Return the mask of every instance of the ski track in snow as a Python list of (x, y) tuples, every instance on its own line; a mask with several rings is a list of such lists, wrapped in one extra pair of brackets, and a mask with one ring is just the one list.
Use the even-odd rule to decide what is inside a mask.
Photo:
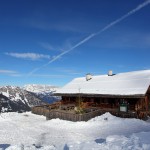
[[(36, 149), (41, 150), (81, 150), (79, 149), (88, 150), (110, 150), (108, 149), (115, 150), (150, 150), (150, 123), (141, 120), (135, 119), (124, 119), (113, 116), (108, 113), (101, 116), (96, 117), (86, 122), (76, 122), (66, 121), (58, 119), (54, 119), (47, 121), (45, 117), (32, 114), (33, 113), (27, 112), (29, 113), (20, 113), (22, 114), (14, 113), (6, 113), (0, 114), (0, 150), (32, 150)], [(107, 121), (103, 119), (107, 117)]]

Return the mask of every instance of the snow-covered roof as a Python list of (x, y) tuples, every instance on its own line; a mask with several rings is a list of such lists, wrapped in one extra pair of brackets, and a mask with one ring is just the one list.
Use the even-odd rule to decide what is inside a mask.
[(63, 87), (57, 90), (55, 94), (63, 95), (66, 94), (81, 94), (96, 95), (94, 94), (103, 95), (145, 95), (149, 87), (150, 83), (150, 70), (143, 70), (141, 71), (136, 71), (123, 73), (119, 73), (115, 75), (111, 76), (105, 75), (92, 76), (92, 79), (91, 79), (87, 81), (86, 78), (87, 77), (76, 78)]

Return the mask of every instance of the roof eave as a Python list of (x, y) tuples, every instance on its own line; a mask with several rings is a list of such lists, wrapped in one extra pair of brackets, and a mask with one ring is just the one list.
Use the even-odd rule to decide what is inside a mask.
[(87, 93), (89, 94), (85, 93), (87, 94), (83, 93), (54, 93), (54, 96), (64, 96), (75, 97), (81, 95), (79, 96), (86, 97), (100, 97), (115, 98), (144, 98), (145, 96), (145, 94), (137, 94), (123, 95), (115, 94), (117, 95), (111, 94), (95, 94)]

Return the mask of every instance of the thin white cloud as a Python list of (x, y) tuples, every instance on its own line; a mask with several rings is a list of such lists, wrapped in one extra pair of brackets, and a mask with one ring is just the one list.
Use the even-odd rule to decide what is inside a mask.
[[(134, 9), (130, 11), (126, 14), (119, 18), (107, 25), (102, 29), (97, 32), (91, 34), (76, 44), (69, 49), (63, 52), (56, 56), (47, 63), (42, 66), (38, 68), (38, 70), (48, 65), (62, 57), (64, 55), (68, 53), (78, 47), (91, 39), (96, 36), (102, 33), (115, 25), (121, 22), (121, 21), (134, 14), (138, 11), (140, 10), (149, 4), (150, 4), (150, 0), (148, 0), (143, 3), (139, 5)], [(32, 71), (31, 71), (30, 75), (37, 71), (37, 68), (35, 72), (34, 70)]]
[[(138, 51), (140, 49), (142, 49), (142, 52), (145, 48), (146, 49), (150, 48), (150, 34), (148, 33), (146, 33), (138, 31), (139, 32), (132, 30), (130, 30), (126, 29), (128, 30), (123, 29), (120, 33), (117, 33), (114, 37), (114, 32), (112, 36), (109, 36), (111, 35), (105, 37), (103, 41), (101, 41), (101, 43), (97, 41), (90, 43), (90, 46), (93, 46), (100, 49), (104, 49), (103, 50), (107, 48), (113, 50), (113, 49), (116, 50), (120, 50), (118, 51), (124, 50), (130, 48), (131, 48), (133, 52), (135, 50)], [(112, 38), (113, 35), (113, 40)]]
[(0, 70), (0, 74), (14, 74), (18, 72), (11, 70)]
[(148, 48), (150, 45), (150, 35), (145, 35), (147, 36), (144, 36), (142, 43), (143, 41), (143, 45), (146, 45)]
[(74, 75), (79, 74), (77, 75), (82, 74), (82, 72), (78, 70), (78, 71), (73, 69), (69, 69), (61, 68), (55, 68), (55, 71), (69, 74)]
[(63, 49), (70, 49), (72, 46), (70, 41), (69, 40), (68, 38), (64, 43), (64, 44), (60, 46), (56, 45), (58, 46), (53, 46), (49, 43), (45, 42), (40, 42), (39, 44), (43, 49), (51, 51), (61, 51), (61, 52), (65, 50)]
[[(38, 19), (35, 19), (35, 17), (33, 18), (29, 20), (30, 19), (23, 20), (23, 23), (31, 27), (42, 30), (48, 30), (64, 32), (68, 32), (83, 33), (87, 33), (87, 31), (85, 31), (85, 27), (80, 29), (79, 27), (81, 27), (81, 24), (80, 22), (76, 22), (73, 20), (65, 21), (64, 23), (64, 20), (59, 22), (53, 22), (53, 23), (46, 20), (40, 19), (40, 21), (38, 17)], [(82, 25), (87, 25), (87, 23), (85, 23), (83, 24), (82, 22)]]
[(148, 0), (143, 3), (137, 6), (137, 7), (126, 14), (118, 19), (112, 22), (106, 26), (101, 30), (96, 33), (95, 35), (97, 35), (105, 31), (115, 25), (123, 20), (128, 17), (132, 15), (143, 8), (149, 4), (150, 4), (150, 0)]
[(10, 76), (15, 77), (22, 77), (26, 75), (22, 74), (16, 73), (14, 74), (10, 74)]
[(40, 46), (45, 49), (48, 50), (56, 50), (56, 48), (55, 48), (51, 45), (48, 43), (40, 42)]
[(34, 74), (31, 76), (36, 77), (49, 78), (64, 78), (69, 76), (63, 75), (62, 75), (58, 74), (60, 75), (56, 74), (51, 75), (49, 74)]
[(22, 75), (15, 71), (11, 70), (0, 70), (0, 75), (5, 75), (9, 76), (18, 77), (22, 76)]
[(34, 60), (32, 61), (43, 59), (48, 59), (52, 58), (48, 55), (33, 53), (4, 53), (7, 55), (18, 58), (25, 59)]
[(40, 67), (38, 68), (33, 69), (30, 73), (29, 72), (27, 76), (31, 76), (34, 72), (36, 72), (41, 69)]

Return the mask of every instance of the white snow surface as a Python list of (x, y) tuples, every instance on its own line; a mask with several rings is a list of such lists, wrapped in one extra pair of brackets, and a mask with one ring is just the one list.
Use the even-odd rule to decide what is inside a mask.
[(46, 120), (44, 116), (36, 115), (29, 112), (25, 113), (4, 113), (0, 114), (0, 150), (37, 150), (35, 149), (42, 150), (150, 150), (150, 122), (148, 121), (146, 122), (141, 120), (135, 119), (126, 119), (115, 117), (108, 113), (94, 118), (86, 122), (74, 122), (62, 120), (58, 119)]
[(1, 92), (4, 96), (9, 97), (9, 92), (8, 91), (6, 92)]
[(78, 93), (87, 94), (94, 94), (113, 95), (145, 95), (150, 85), (150, 70), (143, 70), (141, 71), (137, 71), (124, 73), (120, 73), (112, 76), (104, 75), (92, 76), (92, 79), (86, 81), (86, 77), (76, 78), (62, 88), (61, 88), (56, 91), (56, 95), (57, 93), (62, 94), (74, 94)]
[(33, 84), (28, 84), (24, 86), (24, 89), (30, 92), (37, 93), (44, 93), (48, 92), (48, 93), (56, 91), (58, 88), (57, 86), (47, 85)]

